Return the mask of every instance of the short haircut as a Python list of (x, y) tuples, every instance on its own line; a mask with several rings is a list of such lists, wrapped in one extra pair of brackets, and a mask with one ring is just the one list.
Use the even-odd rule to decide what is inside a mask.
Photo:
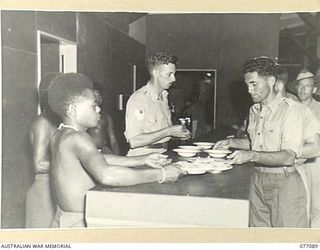
[(268, 57), (264, 56), (260, 56), (249, 60), (244, 63), (243, 66), (243, 72), (246, 73), (252, 72), (256, 72), (261, 76), (274, 76), (277, 80), (279, 69), (280, 71), (280, 65), (276, 62)]
[(175, 65), (177, 65), (178, 61), (178, 57), (173, 54), (166, 53), (162, 52), (158, 52), (148, 57), (146, 61), (147, 68), (150, 73), (154, 67), (163, 64), (167, 64), (171, 63)]
[(55, 72), (51, 72), (47, 74), (41, 79), (41, 80), (39, 84), (39, 96), (40, 106), (42, 111), (45, 109), (50, 109), (50, 107), (48, 103), (48, 91), (50, 87), (50, 85), (53, 79), (59, 75), (61, 73)]
[(278, 72), (277, 80), (282, 82), (283, 84), (284, 82), (284, 86), (285, 84), (286, 86), (289, 81), (289, 76), (288, 72), (285, 68), (281, 67), (280, 68)]
[(63, 118), (66, 113), (68, 105), (75, 101), (79, 97), (83, 96), (85, 90), (89, 89), (93, 90), (93, 83), (88, 77), (83, 74), (79, 73), (66, 73), (56, 77), (53, 79), (48, 92), (48, 96), (49, 104), (53, 112), (57, 114), (59, 117)]

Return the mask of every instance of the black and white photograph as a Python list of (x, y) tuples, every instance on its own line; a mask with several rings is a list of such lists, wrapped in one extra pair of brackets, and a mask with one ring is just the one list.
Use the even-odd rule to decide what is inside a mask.
[(1, 194), (1, 229), (87, 229), (149, 228), (158, 229), (172, 228), (267, 229), (315, 229), (320, 228), (320, 100), (320, 11), (235, 13), (194, 13), (141, 11), (27, 10), (1, 9), (2, 147)]

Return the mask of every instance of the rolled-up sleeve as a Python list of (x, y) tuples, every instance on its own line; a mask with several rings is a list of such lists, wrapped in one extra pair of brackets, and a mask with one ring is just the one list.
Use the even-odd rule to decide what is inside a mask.
[(145, 112), (143, 101), (136, 97), (138, 96), (133, 96), (129, 98), (129, 99), (126, 106), (126, 114), (125, 119), (126, 129), (124, 133), (125, 136), (128, 142), (135, 136), (143, 133), (143, 124), (144, 120)]

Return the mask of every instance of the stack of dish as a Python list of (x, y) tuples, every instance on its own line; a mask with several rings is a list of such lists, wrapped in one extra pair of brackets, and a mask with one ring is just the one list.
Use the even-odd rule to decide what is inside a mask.
[(195, 142), (192, 144), (195, 144), (199, 149), (203, 150), (212, 148), (215, 143), (209, 142)]
[(200, 149), (196, 146), (190, 145), (180, 145), (179, 148), (184, 149), (198, 150)]

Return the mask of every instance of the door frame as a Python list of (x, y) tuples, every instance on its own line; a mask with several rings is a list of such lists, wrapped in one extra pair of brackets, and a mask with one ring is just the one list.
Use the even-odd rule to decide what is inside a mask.
[[(59, 72), (63, 73), (72, 72), (77, 72), (77, 46), (76, 42), (71, 41), (67, 39), (39, 30), (37, 30), (37, 78), (36, 87), (38, 92), (39, 90), (39, 86), (41, 79), (41, 38), (44, 37), (55, 40), (59, 45)], [(38, 114), (40, 114), (40, 105), (38, 105)], [(68, 60), (65, 60), (66, 57), (68, 57)], [(68, 64), (64, 63), (68, 61)]]
[(203, 71), (214, 72), (214, 86), (213, 88), (214, 92), (213, 96), (214, 100), (213, 107), (214, 105), (213, 110), (214, 114), (213, 115), (213, 129), (216, 129), (216, 112), (217, 106), (216, 108), (217, 100), (217, 70), (215, 69), (188, 69), (180, 68), (175, 70), (178, 72), (179, 71)]

